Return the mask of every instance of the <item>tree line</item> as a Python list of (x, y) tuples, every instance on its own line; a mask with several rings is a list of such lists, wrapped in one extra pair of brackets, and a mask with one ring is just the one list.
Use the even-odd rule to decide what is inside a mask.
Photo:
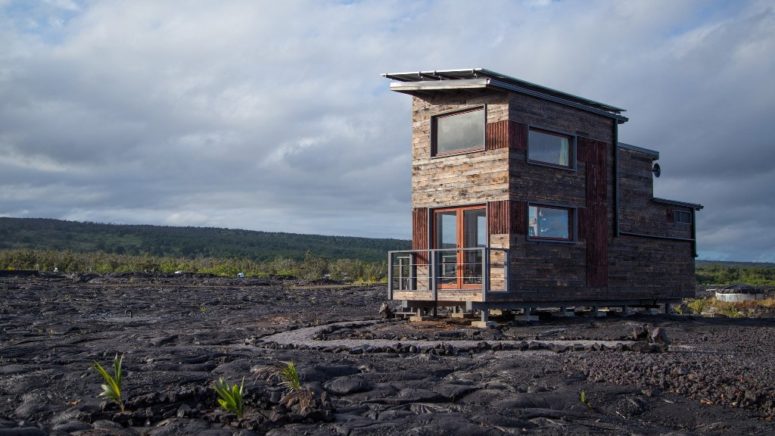
[(169, 273), (181, 272), (233, 276), (242, 273), (249, 277), (298, 278), (306, 280), (315, 280), (327, 278), (349, 282), (385, 282), (387, 274), (387, 266), (385, 261), (371, 262), (358, 259), (329, 259), (307, 252), (302, 259), (279, 257), (268, 260), (257, 260), (245, 258), (225, 258), (205, 257), (193, 258), (146, 255), (132, 255), (109, 253), (97, 251), (88, 253), (64, 250), (9, 249), (0, 251), (0, 270), (12, 271), (17, 270), (56, 271), (67, 273), (124, 273), (128, 272)]
[(727, 285), (741, 283), (752, 285), (765, 286), (775, 286), (775, 265), (771, 264), (735, 263), (727, 263), (729, 264), (701, 262), (697, 264), (696, 271), (697, 282), (700, 284), (716, 284)]
[(119, 255), (183, 258), (224, 258), (247, 259), (264, 262), (279, 258), (303, 260), (308, 251), (327, 259), (352, 259), (373, 262), (384, 261), (388, 250), (410, 249), (410, 242), (405, 240), (315, 235), (198, 227), (178, 227), (143, 225), (118, 225), (31, 218), (0, 218), (0, 249), (27, 249), (84, 252), (101, 252)]

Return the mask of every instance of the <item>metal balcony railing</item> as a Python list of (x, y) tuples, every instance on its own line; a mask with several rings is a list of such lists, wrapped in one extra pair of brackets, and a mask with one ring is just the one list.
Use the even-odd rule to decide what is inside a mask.
[[(388, 298), (393, 299), (394, 292), (431, 292), (435, 301), (442, 292), (456, 290), (482, 290), (482, 300), (486, 298), (487, 291), (506, 291), (508, 287), (508, 265), (509, 253), (507, 249), (480, 247), (475, 248), (437, 249), (393, 251), (388, 252)], [(492, 290), (491, 285), (493, 276), (498, 276), (498, 282), (503, 286)]]

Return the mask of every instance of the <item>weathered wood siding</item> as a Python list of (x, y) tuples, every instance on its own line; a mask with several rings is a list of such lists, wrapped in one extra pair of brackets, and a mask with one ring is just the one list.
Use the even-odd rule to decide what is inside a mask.
[[(490, 92), (482, 95), (457, 93), (446, 93), (425, 98), (413, 97), (412, 192), (412, 206), (433, 208), (480, 204), (484, 205), (489, 201), (507, 200), (509, 183), (508, 162), (508, 100), (505, 93)], [(481, 106), (486, 104), (486, 133), (485, 150), (451, 156), (431, 157), (431, 118), (436, 115)]]
[(509, 249), (510, 234), (512, 233), (512, 222), (511, 201), (507, 200), (500, 201), (488, 202), (487, 207), (488, 227), (490, 247), (494, 249), (490, 251), (490, 289), (495, 290), (507, 290), (505, 279), (506, 278), (505, 267), (505, 252), (498, 250), (494, 248)]
[(625, 232), (689, 239), (692, 235), (690, 224), (676, 223), (672, 218), (672, 211), (676, 209), (692, 213), (689, 208), (661, 204), (653, 201), (653, 175), (652, 171), (653, 159), (650, 155), (636, 151), (624, 149), (619, 149), (619, 171), (620, 179), (619, 183), (621, 208), (620, 215), (620, 231)]
[[(595, 167), (592, 182), (598, 183), (602, 173), (606, 171), (605, 162), (612, 135), (612, 120), (528, 96), (512, 94), (509, 100), (509, 117), (514, 135), (510, 142), (510, 198), (513, 204), (512, 215), (515, 224), (510, 243), (510, 288), (514, 293), (515, 301), (555, 301), (606, 298), (605, 278), (606, 256), (601, 263), (594, 259), (595, 275), (589, 275), (588, 268), (592, 254), (589, 250), (605, 253), (599, 242), (604, 240), (603, 247), (607, 244), (609, 192), (604, 180), (602, 186), (596, 185), (592, 190), (587, 187), (590, 176), (587, 172), (589, 163), (586, 140), (598, 144), (600, 156), (594, 148), (592, 155), (601, 159), (602, 169)], [(561, 243), (527, 240), (528, 203), (556, 205), (575, 208), (578, 221), (575, 241)], [(562, 169), (527, 162), (529, 127), (536, 127), (577, 136), (576, 169)], [(587, 208), (589, 204), (594, 204), (595, 220), (602, 220), (592, 230), (604, 229), (602, 235), (588, 229), (591, 223)], [(592, 247), (588, 247), (590, 237), (596, 237)]]
[(610, 256), (609, 271), (609, 287), (611, 294), (621, 299), (668, 298), (681, 298), (695, 296), (694, 259), (690, 242), (651, 239), (622, 235), (612, 241), (609, 247)]
[[(412, 203), (415, 210), (421, 208), (432, 213), (433, 208), (473, 205), (487, 206), (488, 213), (505, 210), (501, 202), (508, 202), (509, 123), (508, 118), (508, 99), (505, 93), (492, 92), (481, 95), (458, 93), (448, 93), (423, 98), (413, 97), (412, 184)], [(483, 106), (486, 113), (485, 142), (483, 150), (457, 155), (435, 157), (431, 156), (431, 120), (434, 115)], [(444, 290), (439, 293), (441, 300), (480, 301), (482, 297), (481, 292), (467, 290), (463, 291)], [(499, 235), (495, 228), (489, 230), (491, 247), (496, 242), (503, 248), (508, 248), (508, 229), (504, 232), (507, 236)], [(505, 288), (503, 268), (491, 269), (490, 284)], [(500, 219), (489, 219), (488, 227), (501, 225)], [(428, 228), (428, 238), (432, 238), (433, 228)], [(427, 274), (427, 266), (417, 270)]]
[[(432, 245), (433, 228), (428, 224), (434, 208), (474, 205), (486, 206), (490, 248), (509, 248), (508, 284), (504, 272), (505, 256), (491, 253), (490, 288), (508, 290), (493, 297), (505, 301), (529, 303), (616, 301), (647, 301), (681, 298), (694, 290), (694, 262), (691, 242), (627, 236), (614, 237), (614, 162), (619, 159), (619, 217), (621, 231), (690, 239), (692, 226), (671, 221), (672, 207), (652, 201), (651, 159), (647, 153), (618, 149), (613, 143), (614, 120), (537, 98), (512, 93), (484, 91), (475, 92), (440, 93), (423, 97), (413, 97), (412, 186), (413, 222), (413, 249), (425, 249)], [(482, 150), (443, 157), (431, 157), (431, 120), (434, 115), (486, 105), (485, 143)], [(531, 126), (576, 136), (576, 168), (562, 169), (527, 162), (528, 132)], [(527, 236), (528, 203), (569, 207), (576, 211), (575, 240), (567, 242), (530, 241)], [(439, 290), (439, 301), (481, 301), (481, 292)], [(396, 294), (397, 299), (429, 299), (429, 292)], [(417, 270), (427, 277), (427, 266)]]
[(428, 208), (414, 208), (412, 212), (412, 250), (422, 250), (430, 248), (429, 241), (430, 236), (429, 227), (429, 212)]
[(608, 211), (609, 207), (608, 196), (608, 157), (610, 150), (609, 143), (579, 137), (578, 152), (579, 161), (584, 162), (586, 177), (586, 207), (579, 212), (579, 227), (586, 242), (587, 287), (605, 287), (608, 283), (608, 250), (610, 224)]
[[(661, 298), (680, 298), (694, 296), (695, 286), (693, 247), (691, 241), (679, 241), (630, 236), (625, 234), (612, 240), (609, 249), (609, 282), (612, 292), (628, 298), (633, 296), (650, 295)], [(692, 213), (689, 208), (661, 204), (653, 201), (653, 157), (647, 153), (619, 148), (620, 232), (663, 237), (688, 239), (692, 237), (691, 224), (676, 223), (672, 218), (672, 211), (677, 209)]]

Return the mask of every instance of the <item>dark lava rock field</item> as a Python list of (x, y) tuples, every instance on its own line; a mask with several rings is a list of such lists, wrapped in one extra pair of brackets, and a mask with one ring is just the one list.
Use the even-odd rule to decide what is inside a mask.
[[(292, 435), (427, 434), (775, 434), (775, 320), (643, 315), (552, 319), (529, 324), (501, 319), (496, 329), (474, 330), (465, 321), (443, 319), (412, 324), (400, 319), (375, 321), (386, 291), (381, 287), (296, 286), (289, 282), (192, 276), (115, 275), (111, 276), (0, 276), (0, 435), (71, 434), (89, 435), (254, 434)], [(108, 367), (116, 354), (124, 354), (125, 411), (98, 397), (102, 381), (92, 365), (95, 360)], [(235, 384), (244, 379), (246, 408), (242, 417), (218, 409), (212, 384), (220, 378)], [(301, 376), (302, 390), (290, 390), (278, 374), (287, 362), (294, 362)], [(668, 347), (633, 340), (639, 333), (660, 327), (671, 341)]]

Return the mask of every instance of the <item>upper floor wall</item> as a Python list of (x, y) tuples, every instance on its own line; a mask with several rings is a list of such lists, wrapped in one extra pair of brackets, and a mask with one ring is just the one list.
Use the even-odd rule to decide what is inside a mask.
[(655, 199), (653, 193), (653, 165), (658, 156), (645, 150), (641, 152), (637, 149), (618, 147), (619, 188), (620, 192), (620, 231), (624, 233), (632, 233), (645, 236), (649, 236), (684, 239), (693, 239), (694, 210), (697, 205), (693, 205), (667, 200)]
[[(495, 131), (498, 124), (508, 119), (508, 98), (504, 92), (489, 92), (467, 93), (459, 91), (412, 97), (412, 204), (414, 208), (429, 208), (470, 205), (508, 199), (509, 184), (508, 165), (508, 146), (498, 139)], [(462, 151), (434, 152), (434, 131), (435, 119), (453, 114), (480, 110), (484, 112), (484, 128), (480, 144)]]

